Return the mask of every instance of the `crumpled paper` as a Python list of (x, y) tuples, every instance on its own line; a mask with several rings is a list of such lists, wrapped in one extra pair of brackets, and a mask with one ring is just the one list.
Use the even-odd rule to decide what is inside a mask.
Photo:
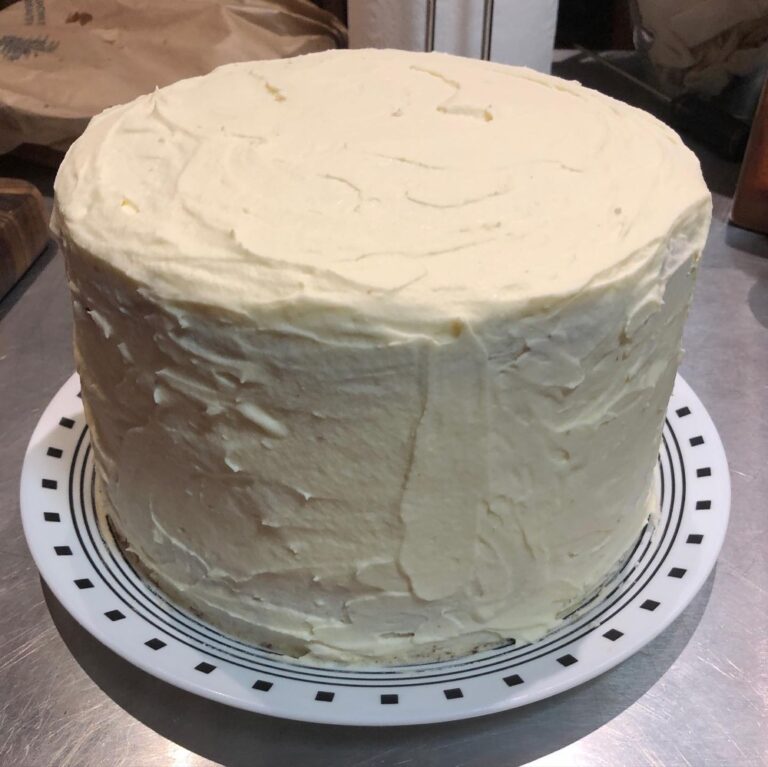
[(10, 151), (22, 144), (35, 144), (63, 151), (82, 133), (91, 117), (110, 106), (124, 102), (178, 80), (207, 73), (219, 65), (237, 61), (288, 57), (346, 45), (346, 30), (336, 17), (306, 0), (22, 0), (0, 12), (0, 154)]
[(768, 0), (636, 0), (642, 27), (649, 33), (650, 41), (647, 52), (663, 87), (670, 93), (692, 91), (710, 95), (717, 95), (727, 86), (733, 76), (749, 74), (768, 62)]

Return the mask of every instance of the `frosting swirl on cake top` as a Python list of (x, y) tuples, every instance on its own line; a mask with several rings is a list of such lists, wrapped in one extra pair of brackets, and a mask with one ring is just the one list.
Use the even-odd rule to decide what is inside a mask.
[[(224, 66), (204, 77), (186, 80), (99, 115), (66, 157), (57, 180), (58, 227), (81, 247), (98, 254), (164, 299), (218, 306), (252, 316), (284, 310), (287, 323), (300, 314), (302, 327), (368, 334), (450, 332), (452, 320), (478, 321), (501, 305), (516, 313), (637, 271), (681, 215), (708, 197), (697, 162), (674, 132), (644, 112), (572, 83), (526, 70), (437, 54), (358, 50)], [(349, 83), (350, 64), (358, 74)]]

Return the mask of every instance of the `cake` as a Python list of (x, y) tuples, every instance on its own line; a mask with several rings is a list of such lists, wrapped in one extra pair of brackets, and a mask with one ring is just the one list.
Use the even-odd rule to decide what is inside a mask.
[(512, 640), (538, 639), (614, 572), (658, 504), (654, 476), (663, 419), (679, 361), (683, 324), (710, 218), (710, 199), (696, 159), (673, 131), (646, 113), (578, 85), (532, 71), (438, 54), (364, 50), (324, 52), (291, 59), (234, 64), (175, 84), (99, 115), (69, 151), (57, 176), (53, 224), (64, 250), (74, 309), (76, 363), (94, 452), (97, 507), (140, 568), (171, 598), (230, 634), (311, 661), (352, 664), (409, 663), (457, 656)]

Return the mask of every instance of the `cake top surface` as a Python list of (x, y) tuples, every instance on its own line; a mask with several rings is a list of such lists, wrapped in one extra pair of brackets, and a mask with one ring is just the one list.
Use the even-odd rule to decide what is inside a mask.
[(349, 322), (472, 319), (497, 306), (519, 307), (576, 294), (591, 285), (620, 278), (656, 248), (682, 218), (709, 198), (697, 160), (672, 130), (648, 114), (573, 83), (527, 70), (435, 53), (359, 50), (326, 52), (289, 59), (226, 65), (203, 77), (182, 81), (97, 116), (68, 153), (57, 176), (54, 226), (65, 239), (119, 269), (163, 299), (219, 307), (251, 315), (285, 309), (308, 318), (329, 317), (329, 307), (344, 308)]

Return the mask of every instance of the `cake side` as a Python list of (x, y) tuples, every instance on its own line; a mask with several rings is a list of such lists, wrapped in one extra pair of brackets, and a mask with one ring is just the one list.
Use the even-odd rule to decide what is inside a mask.
[(384, 346), (340, 345), (287, 336), (154, 302), (121, 274), (99, 271), (99, 262), (71, 246), (66, 251), (75, 304), (77, 356), (98, 471), (110, 515), (134, 552), (161, 586), (222, 629), (297, 655), (355, 662), (389, 662), (450, 656), (508, 638), (533, 639), (553, 626), (559, 613), (598, 586), (637, 537), (654, 503), (648, 496), (664, 412), (676, 371), (682, 326), (706, 226), (705, 210), (665, 238), (655, 261), (623, 282), (600, 286), (543, 316), (499, 317), (494, 323), (463, 329), (458, 337), (442, 345), (423, 340)]

